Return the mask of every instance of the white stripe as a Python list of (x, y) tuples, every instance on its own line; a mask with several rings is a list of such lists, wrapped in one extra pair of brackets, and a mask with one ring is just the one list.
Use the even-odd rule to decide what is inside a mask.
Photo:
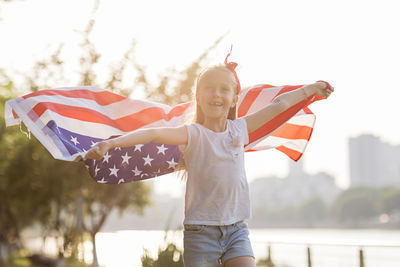
[(128, 116), (134, 113), (142, 111), (144, 109), (153, 107), (160, 108), (167, 114), (173, 109), (170, 106), (157, 104), (146, 101), (128, 99), (117, 102), (104, 106), (100, 105), (93, 100), (86, 99), (80, 98), (72, 98), (58, 95), (54, 96), (41, 95), (24, 100), (24, 104), (29, 105), (33, 109), (35, 105), (41, 102), (49, 102), (57, 104), (69, 105), (74, 107), (89, 108), (102, 114), (108, 117), (113, 120), (118, 119), (122, 117)]
[[(50, 91), (54, 90), (65, 91), (84, 90), (86, 90), (98, 93), (99, 92), (108, 92), (112, 94), (114, 94), (120, 97), (122, 96), (117, 94), (116, 94), (108, 90), (90, 86), (83, 86), (79, 87), (67, 87), (48, 89), (39, 91)], [(125, 98), (135, 102), (137, 101), (146, 103), (151, 106), (156, 106), (167, 110), (171, 108), (170, 106), (165, 104), (143, 100), (140, 100), (132, 99), (124, 97)], [(52, 97), (61, 97), (63, 96), (57, 95), (49, 95)], [(124, 100), (122, 100), (115, 103), (121, 102)], [(27, 99), (31, 98), (35, 98), (33, 97), (30, 97)], [(80, 98), (76, 98), (74, 99), (78, 99)], [(37, 96), (36, 96), (34, 97), (39, 97)], [(73, 99), (72, 96), (71, 99)], [(40, 102), (40, 101), (41, 100), (37, 101)]]
[(53, 90), (65, 91), (82, 90), (87, 90), (95, 92), (107, 91), (111, 92), (111, 91), (96, 87), (92, 86), (76, 86), (72, 87), (64, 87), (54, 88), (41, 90), (38, 92), (42, 91)]
[(266, 146), (268, 145), (262, 146), (260, 145), (252, 148), (247, 147), (246, 146), (245, 151), (248, 150), (252, 149), (253, 150), (260, 151), (269, 149), (274, 148), (276, 147)]
[[(157, 106), (162, 108), (165, 109), (171, 108), (170, 106), (165, 104), (143, 100), (132, 99), (113, 93), (112, 91), (99, 88), (90, 86), (82, 86), (80, 87), (68, 87), (56, 88), (52, 89), (40, 90), (40, 92), (45, 91), (51, 91), (55, 90), (64, 91), (85, 90), (91, 91), (96, 93), (101, 92), (108, 92), (112, 94), (114, 94), (119, 97), (124, 97), (122, 98), (128, 99), (132, 101), (144, 102), (149, 104), (151, 106)], [(49, 95), (52, 97), (61, 97), (63, 96), (57, 95)], [(35, 98), (33, 97), (28, 97), (31, 98)], [(78, 99), (80, 98), (76, 98), (74, 99)], [(71, 99), (73, 99), (72, 96)], [(40, 102), (40, 101), (41, 100), (37, 101)], [(34, 96), (37, 97), (39, 96)]]
[(314, 126), (316, 119), (316, 118), (315, 114), (309, 114), (305, 113), (301, 114), (297, 113), (296, 115), (287, 121), (287, 123), (295, 124), (301, 126), (303, 126), (314, 127)]
[[(265, 139), (258, 143), (258, 145), (251, 149), (257, 149), (257, 147), (265, 146), (273, 148), (283, 145), (293, 150), (300, 152), (302, 152), (306, 146), (308, 142), (307, 140), (301, 139), (294, 139), (296, 140), (291, 139), (283, 138), (272, 136), (268, 137), (270, 138)], [(249, 146), (246, 148), (249, 149)]]

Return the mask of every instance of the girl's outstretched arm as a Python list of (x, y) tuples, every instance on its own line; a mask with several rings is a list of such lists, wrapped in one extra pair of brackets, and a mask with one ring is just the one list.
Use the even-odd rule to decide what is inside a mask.
[(115, 138), (102, 141), (98, 143), (87, 152), (84, 159), (93, 159), (100, 160), (106, 154), (109, 149), (117, 147), (126, 147), (133, 146), (139, 144), (143, 144), (151, 142), (159, 143), (171, 145), (187, 145), (188, 136), (186, 127), (184, 125), (179, 127), (168, 127), (150, 128), (140, 129)]
[(323, 97), (327, 98), (334, 90), (329, 87), (326, 83), (322, 82), (315, 82), (317, 83), (310, 84), (289, 92), (284, 93), (278, 96), (268, 105), (264, 108), (260, 110), (245, 117), (247, 124), (247, 129), (249, 133), (250, 133), (257, 129), (266, 123), (270, 120), (294, 105), (312, 95), (316, 94)]

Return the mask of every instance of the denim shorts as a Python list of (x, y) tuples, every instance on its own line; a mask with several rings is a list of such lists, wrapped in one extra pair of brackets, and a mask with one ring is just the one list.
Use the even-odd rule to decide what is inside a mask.
[(183, 255), (185, 267), (218, 267), (229, 259), (241, 256), (252, 256), (254, 259), (254, 255), (250, 241), (248, 237), (249, 234), (247, 221), (240, 221), (230, 225), (217, 226), (212, 225), (184, 224), (184, 239), (184, 248)]

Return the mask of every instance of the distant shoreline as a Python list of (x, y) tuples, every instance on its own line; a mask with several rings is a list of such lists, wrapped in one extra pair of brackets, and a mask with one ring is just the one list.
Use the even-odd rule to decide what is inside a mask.
[[(312, 229), (316, 230), (320, 229), (327, 230), (379, 230), (396, 231), (400, 231), (400, 226), (387, 226), (375, 227), (369, 226), (351, 227), (327, 226), (318, 226), (312, 227), (296, 226), (294, 225), (290, 226), (286, 225), (264, 226), (265, 227), (257, 226), (252, 226), (249, 222), (249, 229), (263, 230), (263, 229), (267, 230), (280, 229), (291, 229), (308, 230), (312, 230)], [(120, 228), (100, 230), (104, 233), (120, 231), (166, 231), (167, 229), (163, 228), (159, 228), (139, 227), (135, 228)], [(179, 228), (174, 228), (168, 229), (168, 231), (179, 231), (183, 230), (183, 226)]]

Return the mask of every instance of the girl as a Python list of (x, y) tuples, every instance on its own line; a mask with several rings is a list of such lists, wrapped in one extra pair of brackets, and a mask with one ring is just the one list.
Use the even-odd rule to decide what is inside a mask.
[(251, 244), (248, 237), (249, 233), (246, 219), (250, 218), (250, 202), (248, 185), (244, 167), (244, 146), (250, 141), (247, 135), (290, 107), (314, 94), (327, 98), (335, 90), (328, 83), (320, 81), (280, 95), (273, 100), (268, 106), (259, 111), (244, 117), (236, 119), (236, 106), (240, 89), (240, 84), (235, 71), (236, 63), (228, 63), (225, 59), (225, 64), (210, 67), (201, 72), (197, 80), (195, 97), (196, 105), (196, 112), (193, 124), (176, 127), (165, 127), (140, 129), (114, 139), (105, 140), (99, 143), (87, 152), (86, 158), (100, 160), (109, 149), (116, 147), (127, 147), (151, 142), (167, 144), (180, 146), (187, 177), (185, 199), (184, 238), (184, 262), (186, 267), (212, 267), (217, 266), (236, 267), (256, 266)]

